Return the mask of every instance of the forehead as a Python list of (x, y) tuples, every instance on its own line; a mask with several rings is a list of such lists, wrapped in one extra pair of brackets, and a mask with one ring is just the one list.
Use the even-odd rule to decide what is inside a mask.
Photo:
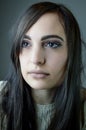
[(47, 35), (52, 34), (50, 35), (54, 34), (57, 35), (55, 34), (60, 35), (65, 38), (66, 36), (65, 37), (65, 32), (60, 20), (58, 15), (55, 13), (47, 13), (45, 14), (39, 18), (37, 22), (27, 31), (26, 35), (29, 35), (31, 37), (37, 37), (35, 38), (40, 37), (44, 35)]

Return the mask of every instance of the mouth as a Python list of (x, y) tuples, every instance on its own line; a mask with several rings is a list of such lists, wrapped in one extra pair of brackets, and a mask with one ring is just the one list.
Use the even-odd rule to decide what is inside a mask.
[(31, 77), (38, 79), (46, 78), (51, 74), (41, 71), (30, 71), (29, 74)]

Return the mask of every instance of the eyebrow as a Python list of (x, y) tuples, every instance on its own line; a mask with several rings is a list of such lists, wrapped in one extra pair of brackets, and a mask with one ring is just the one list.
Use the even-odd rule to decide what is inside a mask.
[(31, 40), (30, 36), (26, 35), (24, 35), (24, 38)]
[[(45, 40), (52, 38), (57, 38), (61, 40), (62, 41), (63, 41), (65, 40), (61, 37), (57, 35), (46, 35), (41, 38), (42, 41)], [(30, 36), (26, 35), (23, 37), (26, 38), (30, 40), (31, 40)]]
[(43, 36), (41, 40), (46, 40), (52, 38), (57, 38), (61, 40), (62, 41), (63, 41), (65, 40), (61, 37), (57, 35), (45, 35), (47, 36)]

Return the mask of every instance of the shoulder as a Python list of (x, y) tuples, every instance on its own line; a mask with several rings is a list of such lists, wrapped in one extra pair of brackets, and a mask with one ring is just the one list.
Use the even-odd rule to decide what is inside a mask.
[(0, 81), (0, 93), (6, 85), (7, 83), (7, 81)]
[(0, 81), (0, 112), (2, 112), (2, 105), (4, 97), (6, 97), (6, 95), (8, 91), (8, 87), (9, 85), (7, 81)]
[(8, 86), (7, 88), (7, 86), (8, 82), (6, 81), (0, 81), (0, 113), (2, 109), (2, 106), (3, 96), (6, 94)]
[(0, 81), (0, 93), (6, 92), (8, 87), (7, 86), (9, 85), (8, 81)]
[[(5, 113), (3, 112), (2, 105), (3, 97), (7, 91), (8, 82), (6, 81), (0, 81), (0, 130), (6, 130), (6, 121), (7, 121)], [(2, 122), (3, 122), (3, 123), (2, 124)]]
[(1, 102), (2, 95), (5, 93), (6, 89), (7, 81), (0, 81), (0, 100)]
[(0, 81), (0, 107), (2, 102), (2, 97), (4, 96), (7, 91), (8, 82), (6, 81)]
[(8, 81), (0, 81), (0, 112), (2, 112), (2, 105), (3, 101), (6, 96), (8, 91), (9, 85)]

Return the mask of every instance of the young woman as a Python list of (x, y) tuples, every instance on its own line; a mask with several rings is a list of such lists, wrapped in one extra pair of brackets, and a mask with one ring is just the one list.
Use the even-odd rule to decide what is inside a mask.
[(28, 8), (20, 19), (18, 23), (14, 32), (13, 43), (12, 52), (11, 50), (12, 67), (9, 78), (8, 78), (4, 88), (2, 89), (1, 94), (1, 115), (1, 130), (80, 130), (80, 101), (81, 71), (82, 64), (81, 55), (81, 37), (79, 27), (77, 22), (73, 15), (64, 5), (47, 2), (43, 2), (32, 5), (29, 9)]

